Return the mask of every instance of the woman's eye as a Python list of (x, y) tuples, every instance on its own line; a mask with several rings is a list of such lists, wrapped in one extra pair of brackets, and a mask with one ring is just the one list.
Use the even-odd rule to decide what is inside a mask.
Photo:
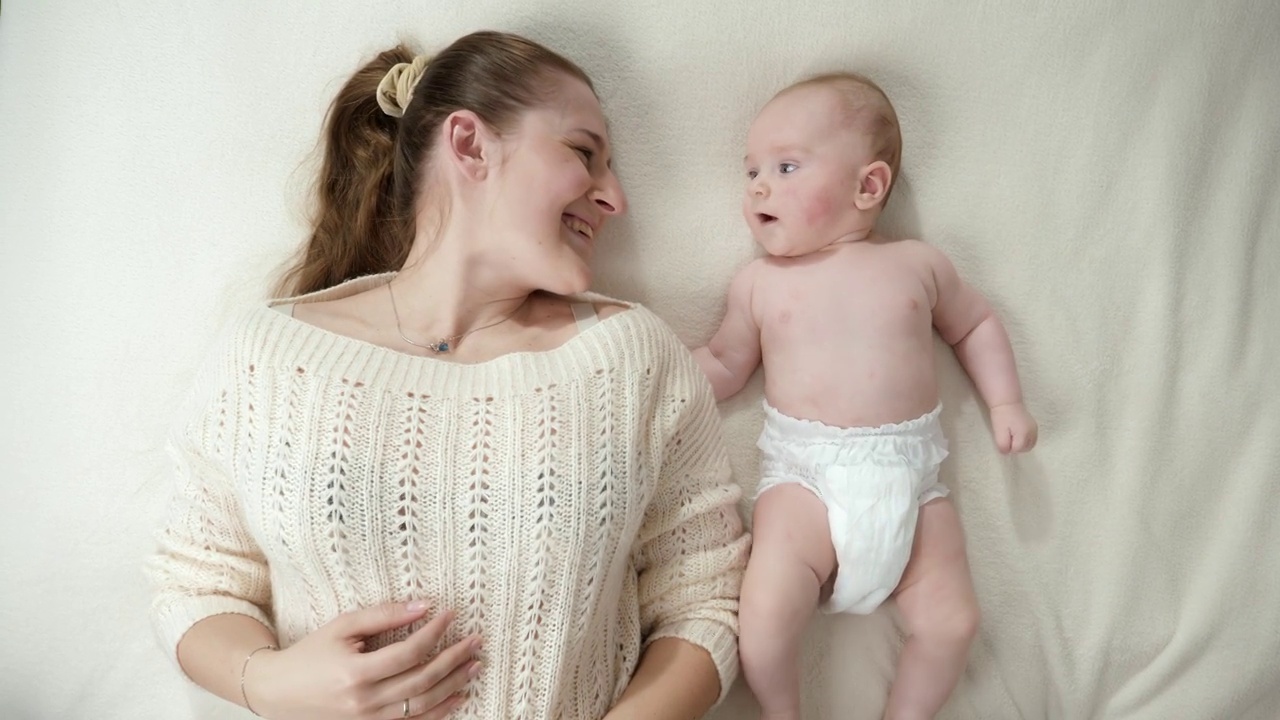
[(594, 156), (593, 151), (588, 148), (579, 146), (574, 148), (578, 152), (585, 162), (589, 164)]

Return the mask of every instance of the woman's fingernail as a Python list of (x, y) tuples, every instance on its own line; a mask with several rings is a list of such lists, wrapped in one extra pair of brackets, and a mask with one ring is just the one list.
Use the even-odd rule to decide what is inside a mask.
[(410, 601), (406, 606), (406, 611), (409, 613), (417, 613), (425, 611), (427, 608), (427, 603), (423, 600)]
[(468, 677), (471, 679), (475, 679), (479, 674), (481, 670), (481, 663), (475, 662), (468, 671)]

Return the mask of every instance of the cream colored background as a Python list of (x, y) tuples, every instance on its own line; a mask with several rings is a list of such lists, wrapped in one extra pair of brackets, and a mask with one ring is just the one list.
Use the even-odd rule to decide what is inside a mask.
[[(756, 107), (781, 86), (811, 71), (853, 67), (879, 79), (895, 100), (906, 131), (905, 171), (887, 225), (936, 242), (1003, 312), (1019, 353), (1030, 406), (1042, 421), (1042, 443), (1031, 457), (1006, 461), (995, 454), (973, 392), (948, 354), (940, 363), (953, 456), (945, 470), (963, 514), (986, 626), (946, 718), (1274, 718), (1280, 705), (1280, 407), (1275, 369), (1280, 333), (1280, 5), (1267, 0), (1028, 3), (1024, 2), (655, 0), (625, 4), (579, 0), (289, 3), (8, 0), (0, 13), (0, 367), (5, 397), (0, 406), (0, 718), (229, 718), (191, 695), (154, 646), (144, 616), (149, 594), (139, 570), (168, 482), (161, 433), (218, 319), (261, 293), (268, 273), (300, 237), (305, 168), (327, 101), (359, 60), (404, 34), (431, 48), (481, 26), (521, 31), (566, 52), (595, 76), (611, 120), (633, 212), (604, 237), (598, 289), (649, 303), (689, 342), (704, 340), (716, 322), (729, 276), (755, 252), (738, 214), (743, 133)], [(826, 618), (813, 626), (807, 669), (810, 718), (877, 718), (897, 644), (893, 615), (888, 610), (868, 618)], [(741, 482), (753, 487), (759, 380), (724, 409)], [(739, 688), (714, 718), (754, 718), (750, 697)]]

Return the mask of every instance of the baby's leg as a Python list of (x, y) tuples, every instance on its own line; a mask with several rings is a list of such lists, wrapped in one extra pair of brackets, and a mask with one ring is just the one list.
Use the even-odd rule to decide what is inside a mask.
[(803, 632), (819, 601), (821, 589), (835, 569), (836, 559), (829, 532), (826, 507), (818, 497), (799, 484), (782, 484), (767, 490), (756, 501), (753, 517), (753, 547), (745, 574), (740, 603), (740, 654), (744, 676), (763, 709), (762, 720), (800, 720), (800, 647)]
[(901, 653), (885, 716), (887, 720), (932, 719), (943, 705), (956, 685), (968, 659), (969, 649), (979, 624), (979, 611), (971, 580), (960, 521), (953, 504), (945, 498), (927, 503), (920, 511), (911, 557), (895, 595), (909, 636)]

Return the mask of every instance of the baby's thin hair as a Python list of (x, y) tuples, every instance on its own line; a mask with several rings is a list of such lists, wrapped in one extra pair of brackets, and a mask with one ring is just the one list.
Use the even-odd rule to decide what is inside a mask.
[(863, 132), (872, 139), (873, 158), (887, 163), (891, 171), (890, 184), (884, 198), (886, 202), (898, 178), (902, 155), (902, 136), (896, 112), (890, 99), (881, 87), (868, 77), (852, 71), (840, 71), (819, 74), (796, 83), (782, 92), (806, 86), (828, 86), (841, 90), (847, 102), (848, 119), (859, 131)]

